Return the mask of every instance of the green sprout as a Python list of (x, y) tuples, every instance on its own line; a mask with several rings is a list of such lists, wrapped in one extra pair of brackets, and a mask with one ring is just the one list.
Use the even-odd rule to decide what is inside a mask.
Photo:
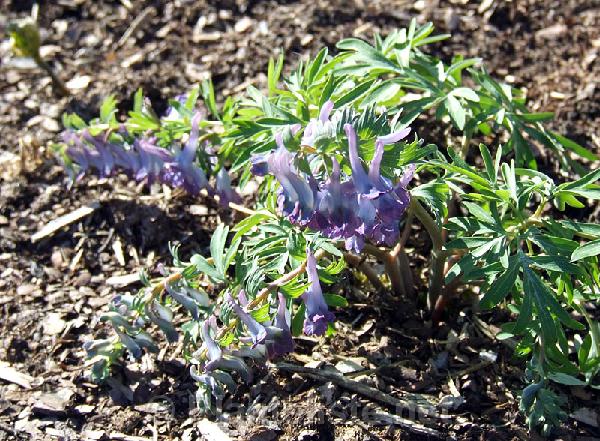
[(42, 57), (40, 53), (40, 47), (41, 41), (39, 29), (37, 22), (37, 9), (35, 6), (30, 17), (16, 20), (8, 24), (7, 30), (11, 40), (12, 48), (13, 52), (18, 56), (30, 58), (51, 77), (53, 86), (58, 93), (63, 96), (71, 94), (63, 82), (56, 74), (52, 68)]

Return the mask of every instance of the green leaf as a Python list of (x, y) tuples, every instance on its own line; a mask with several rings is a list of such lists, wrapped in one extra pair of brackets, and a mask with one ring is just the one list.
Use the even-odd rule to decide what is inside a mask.
[(273, 217), (272, 213), (265, 211), (260, 211), (244, 219), (237, 224), (233, 229), (236, 233), (232, 239), (232, 243), (239, 239), (243, 236), (258, 224), (265, 220)]
[(562, 220), (560, 221), (551, 221), (549, 226), (557, 225), (562, 228), (572, 231), (575, 235), (589, 239), (600, 239), (600, 224), (590, 223), (584, 223), (568, 220)]
[(553, 112), (541, 112), (539, 113), (527, 113), (519, 114), (518, 117), (528, 122), (542, 122), (551, 120), (555, 117)]
[(253, 318), (259, 322), (264, 322), (268, 320), (269, 318), (269, 307), (270, 307), (269, 303), (265, 303), (265, 304), (260, 307), (260, 308), (250, 311), (250, 314)]
[(276, 64), (273, 58), (270, 58), (268, 66), (268, 87), (270, 95), (274, 94), (277, 88), (277, 84), (279, 80), (283, 66), (284, 56), (282, 52), (279, 56)]
[(511, 161), (510, 167), (508, 164), (504, 163), (501, 166), (502, 173), (507, 186), (511, 197), (514, 202), (518, 203), (518, 199), (516, 179), (514, 167), (514, 162)]
[(480, 143), (479, 147), (485, 166), (488, 177), (489, 180), (495, 183), (497, 177), (497, 173), (494, 166), (494, 163), (489, 150), (486, 144)]
[(600, 252), (600, 239), (597, 239), (582, 245), (574, 251), (571, 256), (571, 262), (573, 262), (584, 259), (588, 257), (597, 256)]
[(356, 100), (369, 90), (371, 86), (375, 81), (374, 79), (362, 83), (353, 88), (353, 89), (335, 101), (334, 106), (335, 108), (339, 108), (346, 104), (350, 103)]
[(490, 242), (490, 238), (486, 236), (481, 236), (479, 237), (475, 236), (470, 237), (458, 238), (447, 242), (446, 247), (448, 249), (473, 249), (478, 248)]
[(553, 345), (557, 340), (557, 333), (556, 326), (548, 309), (546, 301), (547, 295), (546, 288), (536, 274), (525, 264), (523, 266), (523, 286), (525, 298), (532, 298), (536, 307), (537, 317), (539, 321), (545, 345)]
[(593, 161), (598, 161), (600, 158), (596, 155), (587, 149), (580, 145), (574, 141), (554, 132), (550, 132), (548, 135), (567, 149), (572, 151), (576, 154), (583, 158)]
[(582, 189), (600, 179), (600, 167), (579, 179), (575, 181), (568, 183), (562, 184), (557, 187), (557, 191), (569, 190)]
[(455, 96), (456, 97), (460, 97), (473, 102), (479, 102), (480, 98), (478, 94), (472, 89), (467, 87), (458, 87), (460, 88), (456, 88), (451, 91), (451, 95)]
[(354, 51), (358, 56), (355, 60), (365, 62), (373, 68), (378, 68), (398, 73), (402, 73), (402, 70), (395, 64), (388, 59), (380, 52), (366, 42), (357, 38), (349, 38), (341, 41), (336, 44), (337, 48), (344, 51)]
[(466, 113), (464, 109), (458, 100), (452, 95), (448, 95), (445, 101), (448, 112), (453, 121), (459, 130), (464, 129), (466, 118)]
[(144, 102), (143, 101), (144, 95), (143, 97), (143, 92), (142, 88), (138, 88), (134, 96), (133, 112), (138, 113), (142, 113), (143, 109)]
[(190, 261), (196, 268), (199, 273), (205, 274), (209, 277), (214, 281), (219, 282), (224, 282), (224, 279), (221, 273), (215, 269), (216, 268), (210, 265), (204, 257), (199, 254), (196, 254), (191, 257)]
[(585, 326), (573, 319), (562, 305), (558, 301), (555, 294), (542, 280), (536, 273), (529, 268), (527, 261), (528, 258), (521, 254), (521, 259), (524, 277), (524, 290), (527, 295), (533, 295), (536, 305), (538, 315), (542, 322), (542, 328), (548, 333), (549, 341), (555, 342), (558, 335), (556, 327), (549, 312), (551, 312), (565, 325), (577, 330), (584, 330)]
[(510, 292), (516, 282), (520, 267), (519, 262), (515, 255), (509, 258), (509, 268), (501, 274), (490, 286), (482, 299), (481, 299), (480, 304), (483, 309), (490, 309), (493, 307), (498, 305)]
[(489, 182), (485, 178), (481, 176), (474, 170), (466, 164), (452, 164), (434, 159), (434, 160), (429, 161), (429, 164), (435, 166), (445, 169), (451, 172), (457, 173), (465, 176), (469, 178), (476, 183), (485, 187), (489, 188), (490, 186)]
[(452, 76), (452, 75), (476, 64), (480, 63), (482, 59), (480, 58), (472, 58), (468, 59), (465, 59), (453, 64), (448, 68), (446, 72), (446, 76)]
[(392, 80), (387, 80), (376, 86), (372, 90), (365, 98), (361, 103), (361, 108), (364, 108), (374, 104), (377, 105), (382, 105), (388, 101), (394, 98), (401, 90), (401, 86)]
[(304, 303), (301, 303), (298, 308), (292, 320), (291, 329), (292, 335), (296, 337), (302, 334), (304, 320), (305, 318), (305, 307)]
[(549, 373), (548, 378), (557, 383), (569, 386), (586, 386), (587, 383), (572, 376), (565, 373), (559, 372)]
[(328, 50), (326, 46), (319, 51), (319, 52), (311, 64), (305, 79), (308, 86), (312, 85), (313, 82), (321, 68), (328, 54)]
[(534, 266), (550, 271), (574, 274), (583, 274), (582, 269), (572, 263), (566, 258), (562, 256), (533, 256), (529, 257), (532, 266)]
[(225, 259), (224, 250), (229, 230), (227, 226), (220, 224), (216, 229), (211, 237), (210, 248), (211, 257), (212, 257), (216, 268), (219, 273), (224, 277), (226, 268), (225, 267)]
[(105, 123), (109, 124), (113, 122), (116, 122), (115, 117), (117, 110), (117, 102), (113, 94), (104, 99), (100, 108), (100, 120)]
[(425, 203), (434, 213), (437, 220), (440, 224), (447, 214), (447, 202), (450, 195), (450, 191), (447, 184), (439, 180), (435, 180), (419, 186), (420, 187), (413, 188), (410, 192), (412, 196)]
[(482, 222), (493, 225), (496, 223), (494, 219), (490, 213), (485, 210), (479, 205), (468, 201), (464, 201), (463, 204), (472, 215), (477, 219)]
[(347, 300), (343, 297), (339, 295), (335, 294), (324, 294), (325, 302), (326, 300), (327, 305), (334, 307), (346, 307), (349, 305), (348, 304)]

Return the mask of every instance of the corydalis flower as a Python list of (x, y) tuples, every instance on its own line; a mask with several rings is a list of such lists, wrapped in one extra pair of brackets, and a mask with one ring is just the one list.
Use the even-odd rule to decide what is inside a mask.
[(196, 195), (203, 189), (208, 189), (208, 182), (205, 172), (194, 163), (199, 141), (199, 125), (201, 116), (198, 112), (192, 119), (190, 136), (183, 149), (174, 147), (173, 151), (155, 145), (156, 140), (152, 138), (136, 139), (131, 146), (112, 143), (102, 138), (108, 134), (93, 136), (86, 130), (80, 134), (73, 131), (67, 131), (63, 133), (63, 139), (67, 145), (66, 154), (79, 166), (79, 172), (77, 178), (81, 178), (90, 168), (95, 169), (104, 177), (111, 175), (118, 168), (125, 172), (139, 181), (146, 179), (149, 183), (160, 182), (175, 188), (181, 188), (192, 195)]
[[(259, 323), (248, 313), (233, 299), (228, 292), (226, 295), (226, 300), (232, 307), (235, 313), (244, 324), (247, 328), (251, 336), (253, 344), (253, 347), (264, 342), (267, 336), (267, 332), (264, 326)], [(245, 292), (242, 297), (245, 298)], [(243, 291), (239, 292), (242, 293)]]
[[(134, 139), (131, 145), (125, 143), (108, 142), (109, 131), (93, 137), (87, 129), (80, 132), (70, 130), (63, 132), (63, 140), (67, 146), (66, 154), (79, 170), (75, 179), (79, 179), (90, 170), (95, 170), (104, 178), (120, 170), (139, 181), (146, 180), (149, 184), (159, 182), (174, 188), (179, 188), (194, 196), (204, 189), (211, 195), (216, 193), (209, 185), (206, 173), (196, 163), (196, 156), (200, 138), (200, 112), (192, 116), (190, 136), (182, 149), (175, 145), (168, 149), (157, 146), (155, 138), (149, 137)], [(225, 169), (221, 168), (216, 177), (216, 191), (220, 196), (221, 204), (225, 206), (230, 202), (237, 202), (241, 200), (231, 185), (231, 181)], [(122, 126), (118, 132), (125, 138), (130, 137), (126, 129)]]
[(315, 191), (304, 178), (296, 170), (293, 164), (294, 155), (285, 148), (280, 134), (275, 136), (279, 148), (268, 157), (268, 171), (274, 175), (279, 182), (282, 188), (278, 198), (278, 203), (280, 211), (294, 222), (301, 224), (306, 224), (310, 219), (314, 211), (315, 205)]
[(301, 140), (301, 144), (307, 146), (314, 147), (318, 140), (322, 137), (332, 137), (336, 131), (334, 125), (330, 119), (330, 115), (333, 109), (334, 105), (333, 101), (330, 100), (325, 102), (321, 108), (317, 119), (312, 119), (308, 124), (305, 129)]
[(236, 357), (229, 355), (223, 354), (223, 350), (220, 347), (214, 340), (211, 335), (211, 331), (216, 332), (217, 325), (215, 316), (212, 316), (202, 323), (201, 332), (202, 338), (207, 355), (207, 360), (204, 366), (204, 372), (207, 373), (219, 369), (230, 371), (236, 371), (246, 382), (250, 382), (252, 377), (250, 370), (241, 358)]
[[(410, 133), (408, 128), (376, 138), (376, 152), (367, 171), (363, 166), (358, 149), (359, 139), (352, 124), (345, 124), (344, 129), (348, 142), (348, 155), (351, 171), (349, 176), (342, 177), (340, 166), (334, 157), (330, 176), (321, 176), (319, 182), (315, 176), (297, 171), (294, 165), (295, 155), (285, 148), (281, 134), (276, 135), (277, 150), (269, 155), (254, 156), (252, 171), (257, 175), (273, 174), (281, 185), (278, 203), (280, 212), (295, 224), (309, 227), (334, 240), (343, 240), (347, 250), (361, 251), (366, 240), (378, 244), (393, 245), (399, 239), (399, 222), (410, 202), (407, 186), (412, 177), (414, 166), (410, 166), (396, 184), (381, 175), (381, 167), (385, 146), (400, 141)], [(333, 103), (327, 102), (322, 108), (318, 119), (311, 120), (305, 130), (302, 140), (303, 145), (314, 146), (317, 136), (332, 137), (328, 133), (334, 129), (330, 119)]]
[(323, 296), (319, 280), (316, 264), (316, 258), (311, 252), (307, 250), (307, 259), (306, 270), (310, 286), (301, 297), (306, 307), (304, 326), (303, 328), (306, 335), (323, 335), (326, 331), (329, 323), (335, 321), (335, 315), (330, 312)]
[(267, 331), (269, 335), (266, 345), (268, 359), (270, 359), (293, 352), (294, 348), (294, 344), (289, 324), (288, 325), (286, 300), (284, 294), (278, 293), (278, 299), (279, 301), (277, 311), (273, 325), (267, 328)]
[(410, 201), (410, 197), (406, 186), (412, 177), (414, 166), (410, 167), (394, 188), (391, 181), (381, 176), (380, 168), (384, 150), (386, 144), (394, 143), (407, 136), (411, 129), (407, 129), (376, 139), (376, 151), (368, 172), (364, 170), (358, 154), (358, 138), (352, 125), (346, 123), (344, 127), (348, 140), (350, 161), (352, 172), (352, 181), (355, 187), (360, 225), (356, 231), (360, 233), (346, 239), (346, 248), (361, 251), (365, 237), (378, 244), (384, 244), (391, 246), (398, 240), (399, 232), (399, 220), (406, 210)]
[(222, 167), (217, 174), (216, 179), (216, 192), (219, 196), (219, 202), (223, 207), (227, 207), (230, 202), (238, 204), (242, 202), (241, 198), (234, 190), (231, 185), (231, 180), (229, 175), (226, 169)]

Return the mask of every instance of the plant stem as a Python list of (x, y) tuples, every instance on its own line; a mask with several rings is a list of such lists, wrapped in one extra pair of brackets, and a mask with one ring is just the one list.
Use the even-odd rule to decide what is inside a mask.
[(413, 210), (409, 206), (408, 212), (407, 219), (406, 217), (405, 225), (399, 240), (395, 247), (391, 250), (390, 254), (395, 257), (399, 256), (402, 253), (411, 230), (412, 224), (414, 218), (414, 214)]
[(391, 255), (389, 251), (381, 249), (373, 245), (367, 243), (364, 246), (363, 250), (374, 257), (383, 262), (387, 274), (390, 280), (394, 294), (398, 296), (406, 296), (405, 284), (396, 257)]
[(344, 258), (347, 263), (357, 269), (365, 275), (371, 284), (376, 290), (380, 291), (384, 289), (384, 286), (378, 276), (374, 269), (362, 259), (358, 256), (344, 251)]
[(257, 213), (257, 212), (242, 205), (231, 202), (229, 202), (228, 207), (232, 209), (241, 213), (251, 216)]
[(418, 201), (414, 197), (411, 200), (411, 207), (415, 215), (423, 225), (427, 231), (431, 239), (433, 248), (431, 253), (432, 257), (431, 261), (429, 277), (430, 279), (427, 305), (431, 312), (434, 308), (441, 294), (443, 285), (444, 271), (446, 256), (443, 252), (443, 245), (444, 243), (442, 229), (438, 227), (435, 221)]
[[(298, 275), (302, 273), (306, 269), (307, 261), (305, 260), (295, 269), (281, 277), (270, 283), (258, 293), (256, 297), (250, 302), (248, 304), (247, 308), (251, 309), (255, 307), (263, 301), (267, 299), (268, 295), (273, 291), (292, 280)], [(323, 257), (327, 252), (322, 249), (315, 252), (315, 260), (317, 261)]]

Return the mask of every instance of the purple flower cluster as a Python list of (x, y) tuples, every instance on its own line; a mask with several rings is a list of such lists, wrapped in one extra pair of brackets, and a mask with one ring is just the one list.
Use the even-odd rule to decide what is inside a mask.
[[(243, 346), (236, 351), (230, 351), (220, 347), (213, 336), (217, 334), (217, 322), (215, 316), (211, 316), (201, 324), (201, 335), (204, 343), (200, 351), (205, 354), (202, 373), (198, 373), (195, 366), (192, 370), (192, 377), (214, 394), (219, 391), (219, 381), (229, 378), (226, 373), (232, 371), (236, 372), (247, 382), (251, 381), (252, 374), (242, 357), (264, 357), (265, 353), (269, 360), (294, 351), (294, 343), (290, 327), (286, 299), (283, 294), (278, 293), (278, 299), (277, 310), (273, 319), (264, 323), (260, 323), (245, 309), (249, 303), (243, 290), (238, 295), (237, 301), (227, 292), (225, 300), (239, 320), (245, 327), (249, 335), (239, 339)], [(305, 312), (304, 331), (306, 335), (322, 335), (326, 332), (329, 323), (334, 321), (335, 317), (329, 310), (322, 292), (318, 275), (315, 256), (307, 249), (307, 259), (306, 270), (310, 286), (301, 297), (305, 306)]]
[[(199, 194), (203, 188), (211, 195), (218, 194), (222, 205), (227, 206), (229, 202), (239, 202), (240, 198), (231, 185), (230, 177), (225, 169), (221, 168), (216, 177), (216, 191), (211, 188), (204, 170), (195, 163), (200, 134), (199, 125), (202, 114), (196, 113), (192, 119), (189, 139), (183, 147), (175, 146), (171, 149), (159, 147), (156, 139), (151, 137), (135, 139), (132, 145), (108, 142), (106, 133), (94, 136), (87, 130), (79, 132), (71, 130), (63, 132), (63, 139), (67, 146), (66, 154), (78, 167), (77, 180), (91, 169), (96, 170), (103, 177), (109, 176), (119, 170), (124, 172), (139, 181), (145, 180), (149, 183), (158, 182), (168, 185), (173, 188), (180, 188), (194, 196)], [(124, 126), (120, 133), (127, 135)]]
[[(358, 137), (352, 124), (345, 124), (344, 128), (347, 138), (349, 150), (349, 161), (352, 171), (351, 175), (342, 180), (342, 174), (339, 163), (334, 159), (332, 170), (329, 176), (318, 181), (313, 175), (300, 172), (294, 166), (295, 155), (285, 148), (281, 134), (276, 135), (278, 149), (267, 155), (254, 157), (252, 172), (257, 175), (273, 174), (281, 186), (278, 201), (279, 211), (294, 224), (311, 228), (334, 240), (344, 240), (346, 249), (359, 252), (363, 248), (365, 241), (392, 246), (399, 239), (399, 220), (409, 205), (410, 197), (407, 186), (414, 172), (414, 166), (410, 167), (395, 185), (388, 179), (380, 175), (380, 168), (385, 146), (399, 141), (409, 135), (409, 128), (377, 138), (375, 145), (376, 150), (368, 171), (364, 169), (358, 153)], [(331, 123), (328, 119), (332, 108), (332, 103), (326, 103), (321, 111), (319, 119), (310, 121), (303, 135), (302, 144), (313, 145), (317, 136), (330, 131)]]

